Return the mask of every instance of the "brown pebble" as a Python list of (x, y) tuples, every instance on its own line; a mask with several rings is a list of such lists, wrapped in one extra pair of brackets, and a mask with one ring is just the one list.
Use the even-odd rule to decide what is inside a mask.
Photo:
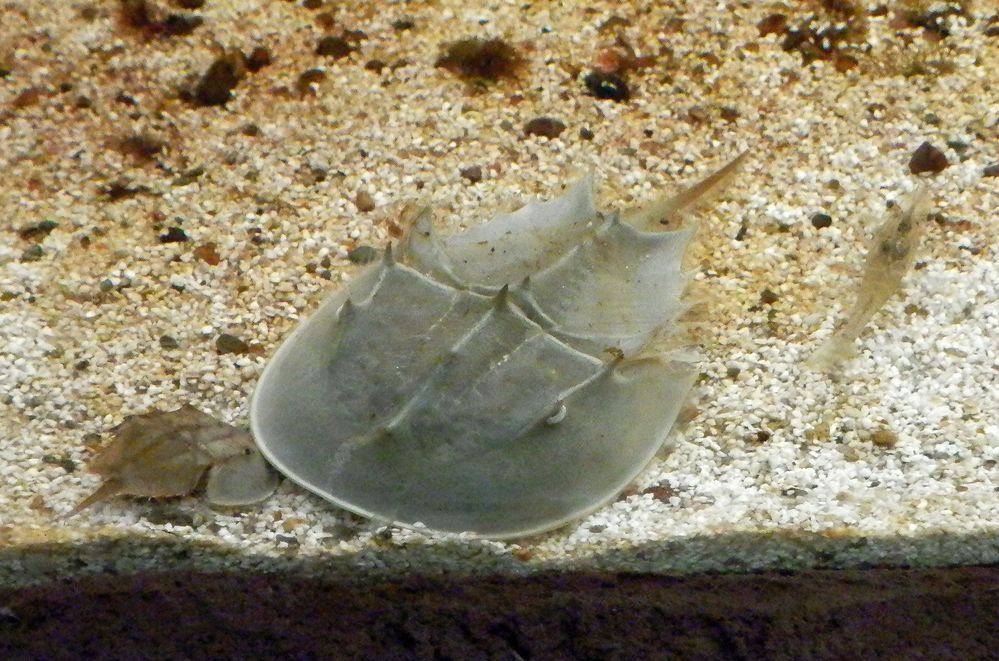
[(241, 53), (226, 54), (214, 61), (199, 82), (194, 92), (194, 99), (200, 106), (222, 106), (230, 100), (232, 91), (243, 76), (243, 58)]
[(338, 59), (349, 56), (354, 50), (354, 47), (345, 39), (341, 37), (329, 36), (320, 40), (315, 51), (317, 55), (332, 57)]
[(141, 194), (147, 194), (151, 192), (148, 186), (143, 185), (133, 186), (126, 181), (122, 180), (118, 180), (107, 185), (101, 188), (101, 192), (107, 195), (113, 201), (114, 201)]
[(327, 11), (316, 14), (315, 21), (316, 25), (326, 31), (332, 31), (336, 26), (336, 21), (333, 13)]
[(781, 34), (785, 32), (787, 27), (787, 17), (783, 14), (776, 13), (767, 16), (756, 25), (759, 31), (759, 36), (763, 37), (769, 34)]
[(41, 90), (35, 87), (29, 87), (16, 96), (11, 102), (12, 108), (21, 109), (37, 105), (41, 98)]
[(147, 162), (151, 160), (164, 149), (165, 142), (150, 134), (146, 133), (136, 133), (120, 139), (116, 144), (118, 151), (131, 157), (140, 162)]
[(216, 244), (213, 242), (209, 242), (195, 248), (193, 252), (194, 257), (212, 266), (218, 265), (222, 260), (217, 251)]
[(762, 291), (760, 297), (760, 302), (767, 305), (771, 305), (779, 300), (779, 296), (774, 292), (768, 288)]
[(710, 120), (710, 114), (703, 106), (695, 105), (688, 110), (687, 115), (688, 120), (694, 123), (703, 123)]
[(227, 333), (223, 333), (218, 336), (216, 340), (216, 348), (219, 354), (247, 354), (250, 350), (250, 345), (238, 337)]
[(58, 226), (57, 222), (48, 219), (36, 223), (20, 227), (17, 231), (18, 235), (22, 240), (41, 241)]
[(999, 163), (995, 163), (983, 168), (982, 175), (984, 177), (995, 177), (999, 176)]
[(551, 139), (556, 138), (566, 129), (566, 125), (558, 119), (547, 117), (539, 117), (531, 120), (525, 125), (524, 130), (525, 135), (535, 135), (545, 137)]
[(317, 85), (326, 80), (326, 75), (323, 70), (314, 68), (306, 71), (299, 75), (296, 85), (296, 89), (301, 96), (308, 94), (314, 94), (313, 85)]
[(473, 183), (477, 183), (481, 181), (483, 177), (483, 172), (480, 166), (476, 165), (460, 169), (460, 176)]
[(657, 501), (668, 503), (671, 498), (676, 496), (677, 492), (668, 484), (661, 485), (656, 485), (648, 487), (641, 492), (644, 495), (650, 495)]
[(898, 437), (892, 430), (885, 428), (880, 428), (871, 432), (870, 439), (873, 444), (879, 447), (889, 449), (895, 447), (898, 441)]
[(740, 117), (740, 113), (735, 107), (725, 106), (720, 109), (720, 114), (722, 119), (728, 122), (734, 122)]
[(270, 52), (267, 48), (260, 46), (256, 46), (251, 52), (247, 58), (246, 65), (251, 72), (256, 72), (266, 66), (270, 65), (273, 61)]
[(949, 166), (949, 162), (945, 155), (938, 149), (928, 142), (924, 142), (915, 150), (909, 163), (909, 169), (912, 174), (918, 174), (926, 172), (938, 173), (945, 169)]
[(354, 202), (358, 210), (362, 212), (368, 212), (374, 210), (376, 206), (374, 199), (367, 191), (362, 190), (357, 193)]
[(436, 61), (435, 66), (446, 69), (466, 79), (473, 80), (497, 80), (501, 78), (515, 78), (524, 61), (515, 48), (501, 39), (484, 40), (477, 38), (469, 38), (446, 44), (443, 52)]

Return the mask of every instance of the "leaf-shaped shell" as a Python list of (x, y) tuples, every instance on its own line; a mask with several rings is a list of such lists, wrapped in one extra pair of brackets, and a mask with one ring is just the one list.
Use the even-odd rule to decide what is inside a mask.
[(356, 276), (348, 288), (329, 299), (283, 343), (264, 371), (251, 403), (251, 427), (261, 450), (277, 469), (304, 487), (353, 512), (406, 525), (421, 524), (434, 529), (497, 538), (526, 535), (557, 527), (612, 500), (643, 468), (662, 445), (694, 380), (691, 366), (648, 350), (649, 338), (671, 328), (684, 307), (679, 300), (687, 280), (680, 261), (691, 231), (644, 232), (595, 210), (589, 176), (554, 201), (535, 203), (446, 239), (436, 237), (428, 213), (421, 214), (398, 250)]

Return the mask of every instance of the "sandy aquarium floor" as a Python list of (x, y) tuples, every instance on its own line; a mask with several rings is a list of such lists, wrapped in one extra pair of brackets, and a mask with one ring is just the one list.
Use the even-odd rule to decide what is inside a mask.
[[(992, 242), (999, 229), (999, 11), (993, 2), (521, 2), (260, 2), (212, 0), (47, 3), (8, 0), (0, 28), (0, 583), (33, 582), (66, 575), (169, 567), (302, 566), (325, 572), (523, 572), (556, 566), (679, 572), (876, 564), (927, 565), (999, 561), (999, 275)], [(195, 497), (153, 502), (123, 498), (101, 503), (66, 521), (57, 518), (100, 484), (85, 465), (124, 416), (188, 403), (234, 424), (245, 424), (249, 396), (269, 354), (297, 322), (358, 271), (357, 258), (400, 235), (399, 212), (410, 201), (429, 203), (444, 231), (474, 224), (594, 171), (603, 208), (620, 210), (695, 181), (747, 149), (750, 156), (737, 182), (694, 219), (691, 333), (703, 358), (688, 409), (664, 451), (616, 502), (556, 532), (508, 544), (400, 530), (347, 514), (286, 481), (264, 504), (237, 512), (215, 511)], [(836, 376), (810, 370), (802, 363), (845, 317), (861, 274), (868, 241), (886, 208), (923, 184), (933, 207), (913, 270), (858, 342), (859, 356)], [(486, 58), (437, 67), (448, 43), (464, 38), (499, 39)], [(912, 158), (924, 141), (940, 152), (935, 159)]]

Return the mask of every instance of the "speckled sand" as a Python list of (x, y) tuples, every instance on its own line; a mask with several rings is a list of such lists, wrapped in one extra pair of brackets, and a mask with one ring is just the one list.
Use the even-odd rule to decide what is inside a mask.
[[(29, 582), (77, 573), (187, 566), (306, 566), (316, 571), (524, 571), (558, 565), (679, 572), (780, 567), (999, 562), (999, 270), (994, 260), (999, 178), (984, 176), (999, 158), (999, 7), (982, 0), (969, 12), (940, 18), (941, 31), (905, 26), (899, 16), (912, 2), (858, 3), (868, 15), (865, 42), (845, 51), (857, 65), (839, 73), (831, 60), (803, 64), (801, 53), (781, 50), (783, 35), (761, 36), (757, 23), (778, 11), (795, 27), (814, 10), (816, 28), (842, 24), (816, 3), (684, 3), (339, 2), (314, 10), (292, 2), (207, 1), (193, 12), (162, 0), (153, 9), (205, 18), (188, 36), (123, 27), (116, 3), (11, 1), (3, 5), (0, 31), (0, 583)], [(697, 219), (694, 334), (704, 358), (688, 416), (663, 453), (617, 502), (562, 530), (518, 543), (475, 542), (394, 529), (349, 515), (285, 481), (269, 501), (240, 513), (215, 512), (194, 497), (154, 503), (117, 498), (65, 522), (55, 519), (98, 485), (84, 464), (123, 416), (190, 403), (235, 424), (245, 424), (249, 394), (275, 344), (358, 268), (345, 257), (358, 244), (382, 248), (404, 203), (420, 200), (432, 204), (443, 227), (480, 222), (533, 196), (548, 196), (586, 170), (598, 173), (602, 206), (618, 210), (694, 181), (748, 148), (751, 158), (737, 183)], [(886, 204), (914, 189), (924, 178), (934, 209), (914, 271), (859, 341), (860, 356), (835, 380), (801, 364), (844, 316), (863, 265), (865, 244)], [(442, 43), (467, 36), (506, 37), (527, 59), (518, 78), (477, 87), (434, 65)], [(274, 62), (240, 81), (226, 106), (200, 107), (178, 98), (227, 46), (249, 51), (266, 47)], [(618, 34), (653, 64), (627, 74), (633, 98), (621, 103), (589, 96), (581, 79)], [(951, 165), (938, 174), (910, 175), (908, 160), (924, 140), (943, 150)], [(314, 54), (319, 38), (345, 30), (365, 32), (343, 60)], [(567, 127), (559, 138), (524, 137), (523, 124), (539, 115), (560, 119)], [(137, 133), (162, 141), (163, 148), (144, 160), (119, 146)], [(250, 344), (249, 353), (219, 355), (215, 338), (227, 332)], [(118, 200), (105, 193), (115, 182), (144, 190)], [(326, 79), (301, 88), (299, 75), (320, 68)], [(18, 231), (49, 219), (57, 224), (48, 234)], [(475, 184), (458, 173), (477, 164), (485, 176)], [(162, 242), (170, 227), (182, 228), (187, 242)], [(376, 206), (363, 213), (354, 204), (362, 190)], [(815, 227), (815, 213), (829, 214), (831, 227)], [(599, 30), (615, 14), (627, 22)]]

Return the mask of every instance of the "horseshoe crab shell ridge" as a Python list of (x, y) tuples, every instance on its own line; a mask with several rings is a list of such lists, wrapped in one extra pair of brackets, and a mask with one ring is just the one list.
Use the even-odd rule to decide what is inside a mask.
[(428, 212), (420, 215), (398, 249), (358, 274), (345, 289), (330, 298), (285, 340), (265, 369), (251, 401), (253, 435), (266, 458), (287, 477), (339, 506), (367, 517), (492, 538), (523, 536), (551, 529), (588, 513), (614, 498), (647, 464), (662, 445), (694, 380), (692, 367), (656, 349), (657, 338), (673, 329), (685, 305), (679, 300), (688, 279), (680, 261), (692, 230), (644, 231), (594, 208), (591, 177), (585, 177), (556, 200), (537, 202), (445, 239), (436, 235)]

